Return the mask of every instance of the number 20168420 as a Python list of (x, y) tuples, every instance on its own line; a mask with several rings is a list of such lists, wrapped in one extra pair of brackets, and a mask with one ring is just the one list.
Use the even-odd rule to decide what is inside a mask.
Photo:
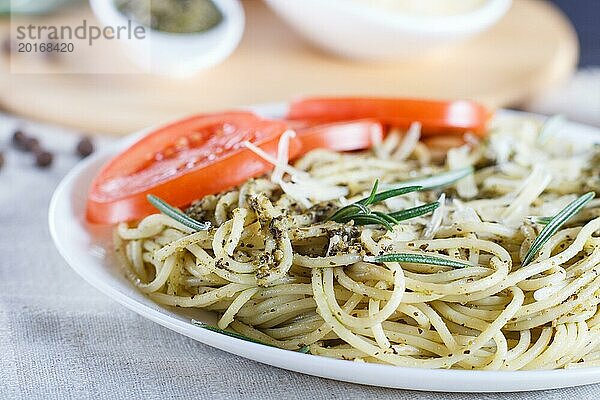
[(57, 43), (55, 42), (42, 43), (20, 42), (17, 45), (16, 51), (20, 53), (50, 53), (54, 52), (59, 53), (72, 53), (74, 50), (74, 43), (68, 42)]

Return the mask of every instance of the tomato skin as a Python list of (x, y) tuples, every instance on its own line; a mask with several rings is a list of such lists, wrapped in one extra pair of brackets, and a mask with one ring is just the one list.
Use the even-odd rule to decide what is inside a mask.
[[(118, 222), (135, 220), (156, 212), (153, 206), (146, 201), (146, 194), (153, 194), (163, 199), (173, 206), (182, 207), (206, 195), (218, 193), (236, 186), (253, 177), (261, 175), (273, 168), (271, 165), (246, 148), (236, 148), (218, 158), (219, 162), (207, 161), (168, 179), (153, 181), (151, 176), (146, 177), (151, 184), (145, 185), (127, 184), (128, 180), (136, 183), (133, 177), (137, 173), (139, 177), (138, 182), (143, 181), (145, 169), (148, 162), (148, 155), (162, 149), (182, 137), (184, 133), (225, 123), (229, 126), (235, 126), (236, 132), (256, 131), (261, 134), (259, 139), (252, 142), (271, 155), (276, 156), (279, 136), (287, 129), (287, 125), (280, 121), (263, 120), (249, 112), (230, 113), (195, 116), (166, 126), (151, 133), (107, 163), (92, 183), (87, 202), (86, 215), (88, 221), (93, 223), (110, 224)], [(293, 138), (290, 142), (290, 156), (295, 157), (300, 153), (301, 143)], [(123, 179), (124, 184), (116, 186), (114, 190), (106, 190), (107, 183), (113, 179)], [(207, 142), (211, 140), (212, 136), (208, 136)]]
[(469, 131), (481, 136), (485, 134), (486, 125), (491, 115), (485, 107), (477, 103), (466, 101), (445, 101), (387, 98), (308, 98), (293, 102), (290, 107), (287, 118), (293, 120), (309, 121), (313, 123), (333, 122), (366, 118), (371, 118), (379, 121), (385, 125), (407, 129), (412, 122), (421, 122), (423, 136), (439, 134), (457, 134)]
[(296, 123), (296, 131), (299, 139), (302, 144), (302, 152), (305, 153), (318, 148), (323, 148), (335, 151), (355, 151), (369, 148), (373, 146), (373, 141), (382, 140), (383, 136), (383, 128), (381, 124), (375, 120), (365, 119), (366, 120), (349, 121), (325, 124), (319, 124), (311, 126), (304, 123)]

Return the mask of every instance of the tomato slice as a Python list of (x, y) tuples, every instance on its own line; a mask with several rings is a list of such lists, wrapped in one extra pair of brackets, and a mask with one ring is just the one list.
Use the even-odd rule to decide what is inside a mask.
[(301, 122), (292, 123), (291, 126), (295, 128), (299, 139), (302, 144), (302, 152), (304, 153), (319, 148), (323, 148), (335, 151), (352, 151), (364, 149), (372, 147), (374, 141), (378, 141), (382, 140), (383, 134), (383, 128), (381, 124), (374, 120), (358, 120), (336, 123), (311, 125)]
[(369, 118), (377, 120), (386, 125), (406, 129), (415, 121), (421, 122), (423, 135), (464, 133), (466, 131), (470, 131), (481, 136), (485, 135), (486, 125), (491, 115), (485, 107), (477, 103), (469, 101), (445, 101), (387, 98), (310, 98), (292, 102), (287, 118), (291, 120), (297, 120), (315, 123), (331, 122)]
[(475, 103), (463, 101), (447, 102), (422, 100), (367, 98), (314, 98), (292, 103), (287, 121), (266, 120), (248, 112), (238, 111), (194, 116), (155, 130), (106, 164), (92, 183), (88, 198), (86, 214), (89, 221), (96, 223), (111, 223), (139, 219), (156, 211), (146, 200), (147, 194), (153, 194), (178, 207), (182, 207), (206, 195), (224, 191), (271, 170), (273, 166), (241, 145), (245, 141), (251, 142), (275, 157), (280, 136), (288, 128), (296, 129), (298, 135), (290, 141), (289, 158), (294, 158), (315, 148), (325, 148), (337, 151), (351, 151), (372, 147), (373, 141), (382, 139), (383, 125), (407, 128), (413, 121), (421, 121), (424, 135), (439, 133), (457, 136), (467, 130), (483, 134), (489, 114), (485, 108)]
[[(208, 194), (213, 194), (235, 187), (250, 178), (261, 175), (273, 167), (241, 144), (247, 140), (274, 156), (277, 152), (278, 139), (288, 126), (282, 121), (264, 120), (249, 112), (230, 112), (216, 114), (198, 115), (160, 128), (146, 136), (106, 164), (92, 183), (88, 198), (86, 214), (89, 222), (107, 224), (138, 219), (157, 211), (146, 200), (147, 194), (153, 194), (178, 207), (182, 207)], [(296, 138), (290, 142), (290, 158), (300, 154), (301, 144)]]

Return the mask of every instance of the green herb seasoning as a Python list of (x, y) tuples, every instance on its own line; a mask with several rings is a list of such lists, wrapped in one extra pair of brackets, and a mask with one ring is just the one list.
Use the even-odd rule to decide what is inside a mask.
[(218, 25), (222, 20), (223, 16), (220, 11), (211, 0), (115, 0), (116, 6), (124, 15), (141, 24), (156, 30), (171, 33), (194, 33), (203, 32), (211, 29)]

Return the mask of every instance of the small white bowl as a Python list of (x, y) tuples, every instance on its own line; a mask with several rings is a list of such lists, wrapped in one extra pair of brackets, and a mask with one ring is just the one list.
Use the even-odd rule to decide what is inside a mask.
[[(121, 38), (121, 41), (127, 45), (130, 58), (140, 67), (147, 72), (179, 78), (189, 77), (200, 71), (221, 63), (236, 49), (242, 37), (245, 24), (245, 15), (239, 0), (213, 0), (214, 4), (222, 13), (223, 19), (216, 27), (204, 32), (183, 34), (162, 32), (145, 27), (146, 38), (141, 40)], [(128, 26), (129, 19), (118, 10), (113, 0), (90, 0), (94, 14), (104, 26)], [(131, 20), (133, 28), (141, 25)]]
[(487, 0), (484, 4), (470, 12), (455, 15), (433, 16), (411, 15), (385, 9), (352, 0), (265, 0), (273, 10), (289, 23), (297, 31), (314, 44), (328, 51), (344, 57), (367, 60), (386, 60), (407, 58), (422, 54), (427, 51), (466, 39), (494, 25), (510, 8), (512, 0)]

